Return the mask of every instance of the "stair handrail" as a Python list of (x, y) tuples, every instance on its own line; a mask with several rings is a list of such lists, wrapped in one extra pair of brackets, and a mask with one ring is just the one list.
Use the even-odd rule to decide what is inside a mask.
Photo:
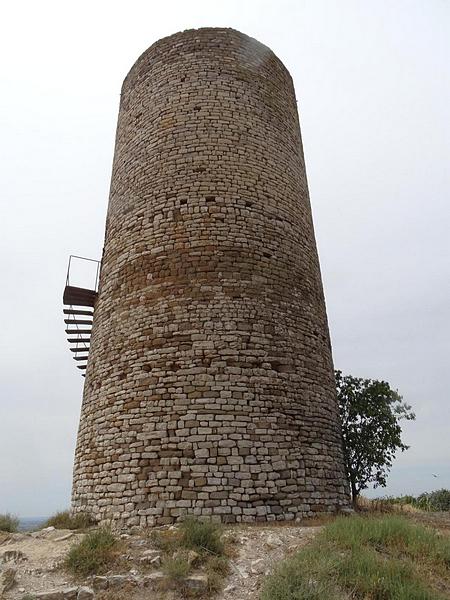
[(99, 273), (100, 269), (101, 261), (98, 260), (71, 254), (69, 258), (66, 277), (66, 287), (70, 285), (70, 270), (72, 258), (97, 263), (96, 274), (95, 280), (94, 291), (96, 292), (98, 291)]

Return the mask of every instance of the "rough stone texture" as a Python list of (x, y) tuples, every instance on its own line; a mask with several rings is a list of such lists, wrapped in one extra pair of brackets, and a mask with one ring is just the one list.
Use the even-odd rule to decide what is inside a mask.
[(126, 527), (171, 523), (187, 513), (223, 521), (290, 520), (348, 505), (328, 327), (308, 194), (295, 96), (291, 76), (277, 57), (264, 45), (232, 29), (202, 29), (182, 32), (158, 41), (139, 58), (123, 82), (98, 300), (95, 312), (74, 469), (73, 510), (92, 512), (98, 519)]

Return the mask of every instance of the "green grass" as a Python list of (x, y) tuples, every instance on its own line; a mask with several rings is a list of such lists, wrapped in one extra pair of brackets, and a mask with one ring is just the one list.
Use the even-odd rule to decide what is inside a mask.
[(194, 550), (200, 553), (207, 553), (219, 556), (224, 554), (224, 545), (221, 539), (222, 530), (219, 525), (210, 521), (202, 521), (192, 518), (187, 518), (181, 525), (181, 538), (180, 542), (183, 547)]
[(86, 513), (77, 513), (72, 515), (69, 510), (58, 512), (47, 520), (43, 527), (53, 526), (57, 529), (70, 529), (72, 530), (85, 529), (91, 526), (95, 523), (91, 516)]
[(0, 531), (12, 533), (17, 532), (19, 523), (19, 519), (15, 516), (8, 513), (4, 514), (0, 514)]
[(340, 600), (344, 598), (359, 600), (442, 600), (446, 598), (437, 589), (437, 585), (450, 585), (450, 539), (424, 527), (412, 524), (402, 516), (387, 516), (339, 518), (325, 528), (312, 543), (281, 564), (266, 581), (261, 596), (261, 600)]
[(106, 571), (113, 565), (117, 558), (118, 542), (109, 529), (105, 528), (101, 528), (88, 534), (77, 544), (72, 547), (69, 551), (64, 562), (64, 567), (74, 575), (79, 576), (85, 576), (93, 574), (100, 574)]

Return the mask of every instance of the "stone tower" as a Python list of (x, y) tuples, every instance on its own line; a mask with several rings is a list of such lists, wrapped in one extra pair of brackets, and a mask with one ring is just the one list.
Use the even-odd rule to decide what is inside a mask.
[(121, 95), (104, 250), (84, 392), (74, 470), (73, 511), (89, 511), (100, 520), (111, 520), (122, 526), (164, 524), (190, 514), (231, 522), (293, 519), (334, 510), (348, 503), (328, 326), (309, 200), (294, 87), (288, 71), (271, 50), (257, 41), (231, 29), (206, 28), (181, 32), (158, 41), (140, 56), (125, 79)]

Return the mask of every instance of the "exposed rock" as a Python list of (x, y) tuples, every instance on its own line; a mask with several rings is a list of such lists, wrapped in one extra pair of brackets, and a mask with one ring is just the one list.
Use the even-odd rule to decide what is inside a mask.
[(16, 570), (12, 568), (7, 568), (0, 573), (0, 599), (5, 592), (12, 588), (15, 583)]
[(27, 560), (27, 557), (19, 550), (4, 550), (0, 555), (0, 561), (3, 563), (13, 562), (13, 563)]
[(144, 563), (149, 564), (155, 567), (160, 566), (161, 562), (161, 558), (160, 553), (158, 550), (150, 549), (145, 551), (144, 551), (140, 560), (141, 563)]
[(251, 568), (250, 566), (251, 573), (256, 574), (260, 574), (264, 572), (265, 568), (265, 560), (262, 558), (256, 560), (251, 562)]
[(201, 555), (193, 550), (190, 550), (187, 555), (187, 560), (189, 564), (189, 565), (193, 565), (197, 562)]
[(62, 594), (63, 594), (65, 600), (76, 600), (79, 589), (78, 587), (71, 587), (62, 590)]
[(90, 581), (94, 590), (96, 591), (100, 590), (104, 590), (108, 588), (108, 578), (104, 576), (91, 576)]
[(78, 590), (77, 600), (92, 600), (94, 596), (94, 593), (92, 589), (86, 586), (81, 586)]
[(142, 555), (143, 558), (147, 558), (151, 559), (160, 554), (161, 553), (157, 550), (153, 549), (148, 549), (143, 552)]
[(46, 591), (35, 593), (33, 595), (36, 600), (64, 600), (64, 596), (62, 591), (60, 590), (52, 590), (50, 591)]
[(156, 571), (152, 573), (143, 577), (142, 582), (143, 586), (153, 588), (157, 587), (158, 584), (165, 579), (165, 578), (164, 574), (160, 571)]
[(71, 538), (75, 534), (72, 532), (70, 532), (66, 534), (58, 537), (54, 538), (54, 541), (57, 542), (64, 541)]
[(267, 547), (270, 548), (274, 548), (278, 546), (283, 543), (282, 542), (281, 540), (277, 535), (273, 534), (269, 534), (267, 537), (266, 542), (265, 542)]
[(200, 593), (206, 592), (208, 585), (208, 577), (203, 574), (197, 574), (195, 575), (191, 575), (185, 578), (184, 583), (188, 589)]
[(112, 575), (107, 577), (108, 583), (108, 588), (119, 588), (130, 585), (136, 585), (137, 583), (135, 576), (130, 574), (131, 575)]
[(343, 515), (350, 516), (354, 514), (355, 512), (355, 510), (353, 508), (349, 507), (344, 507), (339, 510), (339, 513)]

